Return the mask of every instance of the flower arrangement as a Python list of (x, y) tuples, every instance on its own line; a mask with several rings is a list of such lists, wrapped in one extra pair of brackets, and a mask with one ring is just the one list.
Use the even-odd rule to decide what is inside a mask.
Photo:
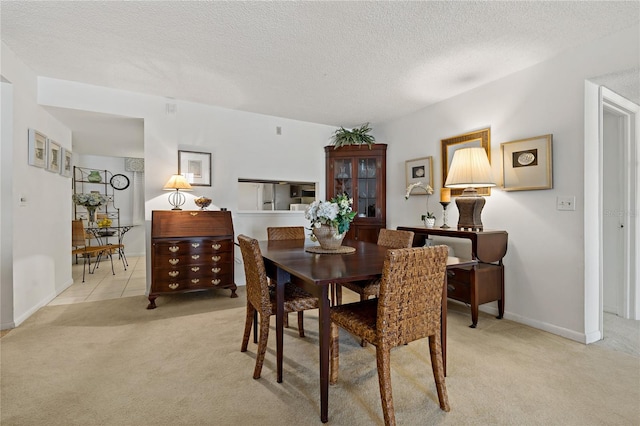
[(426, 218), (435, 219), (435, 216), (433, 212), (429, 212), (428, 201), (429, 203), (429, 196), (433, 194), (433, 189), (430, 185), (422, 183), (423, 182), (419, 181), (411, 184), (407, 187), (405, 196), (405, 200), (408, 200), (412, 191), (417, 187), (422, 189), (426, 191), (427, 197), (426, 205), (427, 209), (427, 214), (421, 216), (421, 220), (424, 220), (426, 216)]
[(305, 218), (309, 220), (312, 228), (318, 228), (323, 224), (335, 227), (340, 235), (344, 234), (349, 230), (350, 224), (353, 220), (356, 214), (352, 209), (353, 199), (348, 197), (345, 193), (332, 198), (330, 201), (321, 201), (317, 200), (310, 204), (305, 211)]
[(106, 203), (107, 199), (104, 195), (97, 193), (83, 194), (85, 193), (77, 193), (73, 195), (73, 200), (75, 204), (80, 205), (86, 207), (92, 207), (96, 208), (101, 206), (101, 205)]

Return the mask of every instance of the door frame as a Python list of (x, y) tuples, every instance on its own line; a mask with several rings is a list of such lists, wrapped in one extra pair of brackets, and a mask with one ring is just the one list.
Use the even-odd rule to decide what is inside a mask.
[(591, 343), (602, 339), (603, 333), (603, 210), (603, 119), (604, 108), (607, 108), (627, 117), (625, 128), (625, 151), (629, 160), (626, 165), (624, 194), (626, 210), (624, 217), (626, 225), (624, 235), (625, 244), (624, 279), (625, 302), (623, 309), (627, 318), (640, 319), (640, 294), (638, 290), (640, 255), (640, 241), (638, 221), (638, 203), (640, 198), (639, 191), (637, 166), (639, 157), (638, 140), (640, 128), (640, 106), (604, 87), (585, 80), (585, 138), (584, 161), (584, 242), (585, 316), (585, 343)]

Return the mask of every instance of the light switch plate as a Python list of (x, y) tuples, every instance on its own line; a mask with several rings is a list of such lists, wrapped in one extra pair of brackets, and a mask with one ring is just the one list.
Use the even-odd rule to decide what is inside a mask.
[(575, 205), (575, 196), (558, 196), (557, 199), (557, 204), (556, 206), (557, 210), (562, 211), (574, 211), (576, 210)]

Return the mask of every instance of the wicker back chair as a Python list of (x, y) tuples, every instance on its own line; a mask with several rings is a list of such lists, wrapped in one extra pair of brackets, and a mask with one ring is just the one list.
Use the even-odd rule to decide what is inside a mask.
[[(392, 249), (408, 248), (412, 247), (414, 235), (412, 231), (386, 229), (382, 228), (379, 233), (377, 244)], [(365, 300), (372, 296), (377, 297), (379, 293), (380, 279), (344, 283), (340, 285), (359, 294), (361, 300)], [(342, 304), (342, 297), (341, 290), (338, 286), (337, 293), (337, 300), (338, 304)]]
[[(287, 227), (267, 227), (268, 241), (286, 240), (303, 240), (306, 238), (304, 228), (303, 226), (289, 226)], [(304, 328), (303, 313), (301, 310), (298, 314), (298, 327), (301, 337), (304, 337)], [(289, 327), (288, 314), (285, 314), (284, 321), (284, 327)], [(270, 279), (269, 283), (270, 287), (275, 285), (275, 281)], [(254, 342), (255, 340), (255, 329), (254, 331)]]
[(303, 240), (306, 238), (304, 228), (303, 226), (291, 226), (287, 227), (267, 227), (268, 240), (272, 241), (277, 240), (297, 240), (301, 239)]
[(339, 327), (360, 338), (376, 346), (376, 353), (379, 382), (385, 425), (395, 425), (395, 418), (391, 388), (390, 357), (390, 349), (428, 336), (432, 367), (440, 408), (445, 411), (450, 411), (445, 383), (440, 335), (441, 314), (443, 291), (446, 273), (447, 246), (436, 246), (405, 249), (389, 250), (384, 265), (378, 298), (331, 307), (331, 342), (330, 384), (336, 384), (338, 377), (339, 349)]
[[(246, 279), (247, 307), (244, 333), (240, 352), (246, 352), (252, 325), (257, 328), (258, 314), (260, 315), (259, 326), (260, 327), (258, 349), (253, 377), (255, 379), (260, 378), (262, 367), (267, 346), (270, 316), (276, 313), (275, 291), (269, 289), (264, 262), (257, 240), (251, 238), (244, 235), (239, 235), (238, 240), (242, 254)], [(284, 307), (285, 314), (289, 312), (297, 312), (308, 309), (318, 308), (318, 299), (291, 283), (286, 283)], [(304, 337), (303, 332), (300, 337)]]

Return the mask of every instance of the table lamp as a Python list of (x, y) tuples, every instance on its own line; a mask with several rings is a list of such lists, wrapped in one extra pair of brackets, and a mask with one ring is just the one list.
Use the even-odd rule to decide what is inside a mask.
[(460, 149), (455, 151), (445, 184), (444, 186), (450, 188), (465, 188), (461, 196), (456, 198), (456, 202), (459, 212), (458, 229), (483, 230), (483, 225), (481, 219), (481, 212), (485, 203), (485, 199), (477, 193), (476, 188), (495, 186), (492, 176), (491, 169), (485, 149), (481, 147), (474, 147)]
[(191, 191), (192, 189), (191, 185), (187, 181), (184, 176), (179, 174), (175, 174), (168, 181), (163, 188), (165, 190), (176, 190), (171, 194), (170, 194), (168, 199), (170, 204), (175, 207), (171, 210), (183, 210), (179, 207), (185, 203), (186, 199), (185, 195), (179, 192), (180, 190), (187, 191)]

